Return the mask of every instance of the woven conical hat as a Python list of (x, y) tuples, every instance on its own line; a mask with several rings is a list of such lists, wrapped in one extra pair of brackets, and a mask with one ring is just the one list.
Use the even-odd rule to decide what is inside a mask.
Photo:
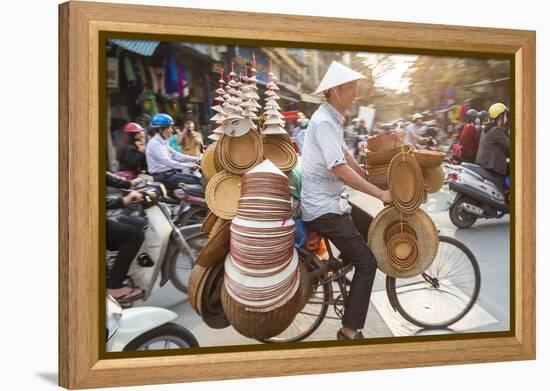
[(366, 78), (366, 76), (343, 65), (335, 61), (333, 61), (326, 72), (317, 89), (314, 93), (314, 95), (320, 94), (329, 89), (349, 82), (357, 80)]

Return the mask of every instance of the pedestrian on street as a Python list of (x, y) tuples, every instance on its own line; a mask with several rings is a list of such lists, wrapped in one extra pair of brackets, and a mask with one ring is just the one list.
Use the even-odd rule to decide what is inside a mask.
[(301, 198), (302, 218), (309, 231), (316, 232), (330, 240), (341, 251), (344, 261), (353, 263), (355, 270), (342, 321), (342, 327), (337, 333), (337, 339), (362, 339), (363, 335), (361, 331), (364, 327), (369, 305), (370, 297), (377, 268), (377, 263), (363, 236), (358, 232), (350, 215), (351, 207), (343, 193), (346, 185), (388, 203), (392, 200), (389, 191), (385, 191), (368, 182), (365, 172), (353, 158), (344, 142), (343, 129), (346, 111), (352, 108), (357, 91), (357, 81), (367, 77), (337, 62), (333, 61), (314, 94), (323, 94), (326, 99), (312, 116), (306, 133), (302, 158), (302, 183)]
[(182, 145), (183, 151), (182, 153), (186, 155), (199, 157), (202, 152), (203, 140), (201, 133), (197, 132), (195, 129), (195, 125), (194, 121), (190, 120), (186, 120), (184, 124), (184, 129), (178, 137), (178, 144)]

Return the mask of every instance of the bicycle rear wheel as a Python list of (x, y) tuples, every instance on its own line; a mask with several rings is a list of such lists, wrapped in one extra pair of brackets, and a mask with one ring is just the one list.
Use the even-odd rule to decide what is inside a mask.
[[(323, 279), (323, 275), (318, 281), (311, 281), (311, 292), (308, 301), (287, 329), (277, 336), (260, 341), (267, 343), (278, 343), (297, 342), (305, 339), (315, 332), (321, 324), (325, 317), (333, 296), (332, 286), (330, 282), (326, 283), (319, 283)], [(307, 254), (299, 250), (300, 260), (306, 267), (309, 273), (319, 268), (316, 258), (313, 254)]]
[(478, 298), (480, 287), (480, 272), (478, 263), (472, 252), (463, 244), (456, 239), (440, 235), (438, 252), (433, 262), (425, 272), (418, 276), (410, 278), (393, 278), (388, 276), (386, 280), (386, 288), (388, 296), (398, 312), (408, 321), (420, 327), (427, 329), (436, 329), (445, 328), (463, 318), (473, 306)]

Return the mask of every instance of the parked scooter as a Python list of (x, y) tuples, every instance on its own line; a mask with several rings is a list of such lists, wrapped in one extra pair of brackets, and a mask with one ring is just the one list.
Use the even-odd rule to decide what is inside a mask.
[(106, 305), (106, 325), (107, 339), (106, 352), (169, 349), (179, 349), (195, 347), (199, 347), (199, 343), (191, 332), (183, 326), (172, 322), (178, 315), (172, 311), (156, 307), (144, 307), (124, 309), (111, 296), (107, 294)]
[[(144, 300), (148, 299), (160, 274), (159, 286), (163, 286), (170, 280), (177, 289), (186, 293), (190, 272), (197, 256), (206, 243), (208, 237), (206, 233), (202, 232), (200, 224), (177, 227), (172, 218), (171, 210), (162, 200), (166, 193), (165, 187), (161, 183), (149, 182), (142, 191), (144, 196), (143, 209), (148, 221), (145, 231), (145, 239), (134, 260), (131, 264), (128, 274), (130, 285), (141, 287), (145, 292)], [(107, 252), (107, 268), (113, 262), (117, 252)]]
[[(472, 226), (478, 218), (500, 218), (510, 213), (509, 204), (509, 192), (498, 188), (495, 184), (495, 176), (478, 165), (470, 163), (463, 163), (460, 165), (451, 165), (447, 164), (446, 167), (449, 171), (447, 176), (450, 193), (447, 202), (447, 207), (451, 221), (459, 228), (468, 228)], [(505, 183), (510, 183), (508, 178)]]

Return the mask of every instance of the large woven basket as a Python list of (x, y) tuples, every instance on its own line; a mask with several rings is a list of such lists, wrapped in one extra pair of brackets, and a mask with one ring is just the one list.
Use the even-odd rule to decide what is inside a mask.
[(221, 137), (216, 148), (217, 157), (220, 164), (227, 172), (240, 175), (245, 173), (258, 164), (263, 160), (263, 146), (262, 141), (259, 135), (256, 131), (252, 130), (239, 137), (232, 137), (225, 135)]
[(221, 291), (221, 299), (225, 315), (237, 332), (247, 337), (260, 340), (264, 340), (275, 336), (283, 332), (293, 321), (299, 311), (299, 307), (301, 303), (301, 297), (299, 289), (283, 304), (279, 307), (270, 311), (264, 312), (260, 312), (242, 305), (231, 297), (227, 291), (224, 284)]
[(379, 166), (384, 165), (388, 165), (391, 161), (393, 157), (397, 154), (401, 152), (411, 152), (414, 148), (410, 145), (403, 145), (391, 149), (381, 150), (376, 152), (368, 151), (365, 156), (367, 167)]
[(214, 176), (208, 183), (206, 189), (206, 201), (210, 210), (220, 218), (228, 220), (232, 219), (236, 214), (238, 203), (240, 196), (240, 177), (226, 171), (222, 171)]
[[(370, 226), (368, 236), (368, 244), (377, 261), (379, 269), (387, 275), (397, 278), (406, 278), (418, 275), (425, 271), (432, 263), (437, 253), (439, 242), (438, 232), (432, 220), (425, 212), (420, 209), (411, 214), (403, 214), (395, 207), (386, 207), (375, 217)], [(402, 222), (409, 226), (414, 233), (413, 239), (409, 238), (402, 238), (412, 243), (415, 239), (417, 245), (418, 254), (414, 263), (411, 267), (407, 268), (397, 267), (392, 261), (388, 260), (387, 240), (388, 232), (388, 227), (394, 227), (397, 222)], [(411, 232), (410, 230), (404, 230), (405, 234)], [(398, 242), (391, 245), (397, 246)], [(396, 252), (393, 248), (391, 251)]]
[(429, 193), (433, 193), (437, 192), (441, 189), (444, 184), (445, 180), (445, 173), (441, 165), (433, 168), (422, 168), (422, 171), (426, 188)]

